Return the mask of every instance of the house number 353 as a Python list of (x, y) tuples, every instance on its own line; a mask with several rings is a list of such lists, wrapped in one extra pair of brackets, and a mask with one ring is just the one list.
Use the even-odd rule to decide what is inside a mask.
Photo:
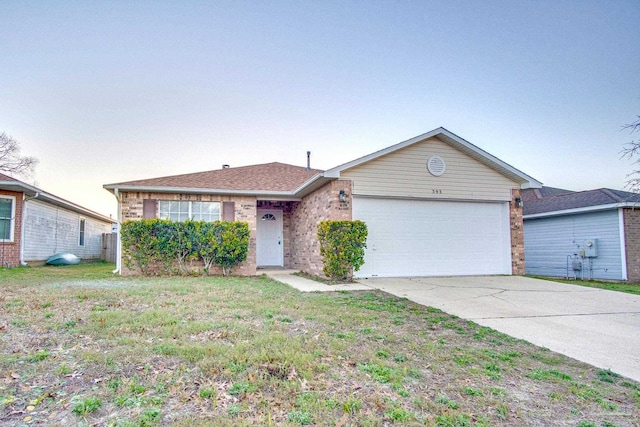
[(440, 189), (432, 189), (432, 194), (442, 194), (442, 190)]

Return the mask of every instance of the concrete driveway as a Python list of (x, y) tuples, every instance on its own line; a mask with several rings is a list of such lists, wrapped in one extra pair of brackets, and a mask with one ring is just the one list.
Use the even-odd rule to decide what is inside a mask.
[(363, 280), (359, 282), (400, 297), (404, 297), (423, 305), (435, 307), (447, 312), (558, 352), (601, 368), (608, 369), (640, 382), (640, 296), (516, 276), (476, 276), (472, 277), (418, 278), (376, 278)]

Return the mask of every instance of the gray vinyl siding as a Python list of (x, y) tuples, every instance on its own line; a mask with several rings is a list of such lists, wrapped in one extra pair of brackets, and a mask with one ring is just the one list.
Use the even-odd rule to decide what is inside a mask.
[[(567, 255), (578, 254), (587, 239), (598, 239), (597, 246), (598, 256), (592, 259), (593, 274), (591, 278), (609, 280), (623, 280), (619, 223), (619, 216), (617, 210), (606, 211), (524, 220), (525, 266), (526, 274), (557, 277), (565, 277), (567, 269)], [(573, 271), (570, 265), (569, 274), (573, 277)], [(584, 278), (588, 277), (585, 269)]]
[[(44, 261), (55, 253), (66, 252), (71, 253), (85, 260), (101, 258), (102, 244), (101, 235), (111, 231), (111, 224), (97, 220), (87, 216), (83, 216), (73, 211), (37, 200), (30, 200), (25, 204), (24, 255), (24, 261)], [(85, 218), (85, 233), (84, 246), (79, 246), (80, 218)]]

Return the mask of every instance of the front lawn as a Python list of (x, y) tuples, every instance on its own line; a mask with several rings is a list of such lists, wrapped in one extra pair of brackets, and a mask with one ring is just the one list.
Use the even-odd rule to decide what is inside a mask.
[(68, 267), (37, 267), (0, 271), (0, 424), (145, 426), (158, 425), (285, 425), (352, 426), (417, 425), (450, 426), (634, 426), (640, 416), (640, 384), (433, 309), (379, 292), (301, 293), (265, 277), (247, 278), (124, 278), (111, 276), (112, 264), (97, 264)]
[(538, 276), (530, 276), (539, 279), (567, 284), (571, 284), (594, 288), (609, 290), (628, 293), (638, 295), (640, 295), (640, 284), (637, 284), (625, 282), (603, 281), (595, 280), (575, 280), (559, 278), (553, 278)]

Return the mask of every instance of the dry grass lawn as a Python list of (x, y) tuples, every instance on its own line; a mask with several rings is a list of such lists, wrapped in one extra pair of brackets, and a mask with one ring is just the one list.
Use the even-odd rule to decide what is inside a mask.
[(179, 426), (205, 425), (378, 426), (395, 425), (462, 426), (638, 426), (640, 417), (640, 384), (433, 309), (378, 292), (304, 294), (266, 278), (123, 278), (111, 276), (112, 264), (0, 270), (0, 426), (32, 425)]

